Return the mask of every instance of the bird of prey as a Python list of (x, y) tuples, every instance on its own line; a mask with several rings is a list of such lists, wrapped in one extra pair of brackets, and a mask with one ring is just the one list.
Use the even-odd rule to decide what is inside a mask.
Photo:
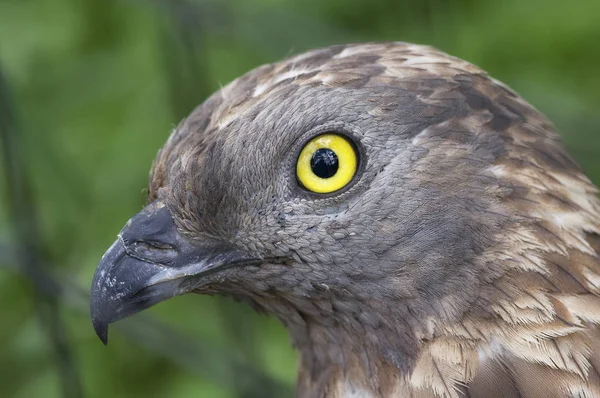
[(600, 203), (597, 190), (564, 149), (552, 124), (516, 93), (475, 66), (427, 46), (404, 43), (369, 43), (337, 46), (315, 50), (253, 70), (216, 92), (179, 124), (157, 156), (150, 175), (147, 206), (129, 220), (101, 260), (92, 283), (91, 316), (97, 334), (106, 343), (108, 324), (169, 298), (189, 292), (232, 296), (278, 318), (287, 328), (300, 357), (297, 387), (298, 397), (527, 398), (600, 398)]

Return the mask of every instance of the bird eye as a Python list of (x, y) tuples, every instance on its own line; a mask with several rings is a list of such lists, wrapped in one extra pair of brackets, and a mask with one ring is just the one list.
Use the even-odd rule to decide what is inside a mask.
[(314, 138), (307, 143), (302, 150), (298, 158), (296, 168), (297, 177), (302, 186), (308, 190), (317, 193), (330, 193), (339, 190), (348, 184), (352, 179), (357, 171), (358, 157), (353, 144), (346, 138), (340, 135), (333, 133), (325, 133)]

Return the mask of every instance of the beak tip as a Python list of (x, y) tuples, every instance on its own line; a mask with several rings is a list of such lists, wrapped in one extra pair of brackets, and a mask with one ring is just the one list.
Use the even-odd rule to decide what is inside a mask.
[(99, 319), (93, 317), (92, 322), (93, 326), (97, 336), (101, 340), (104, 345), (107, 345), (108, 341), (108, 323)]

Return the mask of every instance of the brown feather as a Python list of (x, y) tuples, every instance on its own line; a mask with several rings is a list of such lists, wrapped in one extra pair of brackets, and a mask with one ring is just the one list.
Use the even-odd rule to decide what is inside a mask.
[[(216, 223), (206, 226), (196, 209), (205, 192), (220, 192), (209, 197), (214, 207), (203, 214), (219, 213), (236, 183), (224, 188), (213, 180), (194, 192), (194, 186), (209, 159), (219, 166), (215, 148), (245, 139), (243, 133), (259, 119), (271, 123), (259, 126), (276, 138), (278, 122), (322, 109), (325, 94), (336, 95), (336, 112), (352, 120), (384, 120), (399, 138), (378, 143), (381, 147), (397, 145), (397, 157), (410, 156), (409, 167), (390, 171), (392, 158), (373, 175), (373, 181), (391, 174), (406, 192), (417, 192), (424, 187), (440, 196), (421, 198), (410, 214), (402, 207), (363, 222), (358, 233), (351, 226), (337, 229), (332, 225), (320, 232), (336, 231), (335, 240), (328, 240), (327, 250), (312, 250), (313, 241), (303, 235), (304, 230), (326, 228), (317, 224), (290, 232), (295, 239), (273, 243), (295, 261), (294, 271), (305, 270), (311, 282), (282, 273), (269, 280), (268, 264), (255, 271), (264, 273), (255, 291), (244, 293), (244, 298), (279, 317), (289, 327), (301, 354), (298, 394), (302, 397), (518, 398), (600, 397), (600, 244), (600, 203), (596, 189), (566, 152), (550, 122), (514, 92), (473, 65), (428, 47), (401, 43), (370, 43), (317, 50), (257, 69), (221, 89), (180, 124), (158, 156), (152, 171), (149, 199), (170, 198), (175, 219), (191, 233), (201, 230), (210, 237), (224, 235)], [(364, 250), (348, 256), (344, 250), (329, 254), (362, 233), (365, 241), (379, 242), (377, 254), (389, 256), (378, 264), (399, 263), (385, 283), (398, 289), (383, 298), (374, 295), (388, 285), (376, 282), (352, 291), (352, 284), (338, 290), (326, 283), (312, 283), (324, 274), (311, 265), (318, 261), (334, 268), (349, 268), (341, 279), (354, 280), (366, 272), (359, 263), (372, 255)], [(401, 249), (385, 246), (385, 240), (407, 224), (417, 226), (398, 239), (438, 236), (447, 230), (426, 230), (427, 221), (447, 217), (466, 228), (449, 229), (444, 253), (436, 257), (435, 246), (406, 260)], [(392, 194), (394, 187), (382, 183), (378, 191), (366, 193), (346, 207), (360, 212)], [(460, 234), (473, 242), (470, 255), (448, 272), (440, 264), (452, 256)], [(295, 93), (302, 99), (289, 112), (267, 117), (270, 109)], [(286, 229), (285, 218), (294, 212), (293, 205), (265, 227)], [(236, 244), (257, 252), (257, 243), (236, 235)], [(364, 112), (357, 112), (350, 94), (361, 92)], [(437, 203), (456, 205), (457, 213), (435, 212)], [(249, 218), (241, 224), (246, 230), (267, 220)], [(304, 285), (319, 298), (308, 298)], [(242, 196), (252, 199), (254, 192), (249, 189)], [(290, 281), (284, 293), (280, 280)], [(294, 206), (308, 201), (297, 199)], [(335, 211), (321, 210), (327, 216)]]

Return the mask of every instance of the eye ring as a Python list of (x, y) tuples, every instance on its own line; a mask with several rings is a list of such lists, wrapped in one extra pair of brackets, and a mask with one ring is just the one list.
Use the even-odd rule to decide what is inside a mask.
[(348, 138), (336, 133), (327, 132), (314, 137), (304, 145), (298, 157), (296, 165), (296, 173), (298, 181), (307, 191), (323, 194), (335, 192), (343, 188), (352, 181), (358, 169), (358, 154), (355, 144)]

